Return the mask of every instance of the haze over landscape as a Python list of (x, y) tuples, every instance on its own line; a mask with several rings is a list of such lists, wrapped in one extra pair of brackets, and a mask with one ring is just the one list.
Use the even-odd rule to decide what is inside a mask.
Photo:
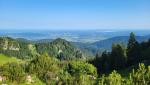
[(149, 5), (150, 1), (148, 0), (143, 0), (145, 1), (139, 0), (128, 0), (124, 1), (116, 0), (115, 1), (109, 0), (93, 0), (95, 1), (89, 0), (62, 0), (64, 1), (58, 0), (43, 0), (45, 1), (39, 0), (6, 0), (1, 0), (0, 3), (0, 32), (1, 30), (0, 35), (13, 37), (16, 38), (24, 38), (37, 40), (38, 39), (50, 39), (63, 38), (68, 40), (78, 42), (76, 41), (87, 42), (94, 42), (99, 40), (103, 40), (109, 38), (117, 36), (127, 36), (132, 31), (136, 33), (137, 35), (141, 36), (147, 35), (149, 34), (150, 24), (150, 7)]
[(0, 0), (0, 85), (150, 85), (150, 0)]

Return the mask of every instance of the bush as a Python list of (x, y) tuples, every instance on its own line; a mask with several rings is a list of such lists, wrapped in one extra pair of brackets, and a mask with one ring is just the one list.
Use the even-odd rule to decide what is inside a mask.
[(100, 78), (99, 77), (98, 85), (122, 85), (123, 83), (123, 79), (119, 73), (118, 74), (115, 70), (110, 74), (109, 75), (107, 78), (105, 75), (101, 75), (103, 76)]
[(133, 68), (133, 71), (130, 75), (130, 79), (132, 84), (139, 85), (149, 85), (150, 83), (150, 67), (149, 65), (148, 69), (146, 69), (144, 64), (142, 63), (143, 64), (139, 64), (139, 70), (138, 68), (136, 72)]
[(25, 74), (24, 70), (21, 65), (20, 65), (17, 63), (6, 63), (8, 64), (4, 64), (1, 68), (2, 77), (3, 75), (6, 79), (7, 80), (11, 82), (17, 82), (18, 83), (26, 81), (25, 80)]
[(97, 76), (97, 69), (91, 64), (85, 63), (87, 62), (79, 61), (74, 61), (70, 62), (68, 66), (67, 71), (71, 74), (73, 83), (76, 85), (90, 85), (94, 84), (95, 80)]
[(100, 85), (150, 85), (150, 66), (148, 66), (147, 70), (144, 64), (139, 64), (139, 68), (135, 71), (134, 68), (131, 74), (130, 72), (130, 76), (129, 74), (128, 78), (125, 78), (120, 75), (120, 74), (115, 71), (114, 71), (110, 74), (107, 76), (103, 75), (103, 76), (99, 78), (97, 84)]

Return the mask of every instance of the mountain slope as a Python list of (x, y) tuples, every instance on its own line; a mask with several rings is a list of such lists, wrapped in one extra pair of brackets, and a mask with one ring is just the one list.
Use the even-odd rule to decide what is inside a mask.
[[(126, 45), (128, 41), (129, 37), (127, 36), (117, 36), (119, 37), (115, 37), (104, 40), (93, 43), (91, 45), (96, 47), (97, 48), (111, 48), (111, 45), (114, 43), (118, 43)], [(138, 42), (147, 41), (150, 37), (148, 36), (136, 36), (136, 38)]]
[[(105, 50), (111, 50), (112, 44), (115, 43), (121, 44), (125, 46), (126, 46), (129, 38), (129, 36), (116, 36), (118, 37), (114, 37), (99, 41), (92, 43), (78, 43), (80, 42), (76, 43), (74, 41), (74, 44), (78, 47), (83, 50), (85, 50), (94, 54), (94, 55), (98, 52), (96, 51), (101, 51), (101, 52)], [(146, 35), (148, 36), (136, 36), (137, 41), (139, 42), (148, 41), (146, 40), (150, 39), (150, 35)]]
[(67, 60), (79, 58), (80, 60), (80, 58), (83, 59), (84, 57), (81, 51), (72, 44), (69, 42), (63, 39), (59, 38), (57, 39), (54, 40), (54, 41), (46, 43), (40, 43), (36, 44), (37, 52), (39, 52), (41, 54), (45, 53), (45, 52), (52, 56), (56, 57), (61, 60)]
[(22, 59), (31, 58), (29, 57), (33, 56), (31, 52), (31, 51), (30, 47), (29, 49), (30, 43), (23, 41), (19, 41), (19, 40), (8, 37), (0, 37), (0, 53), (3, 54), (10, 56), (12, 56)]
[(84, 59), (85, 57), (84, 58), (83, 54), (80, 49), (79, 49), (71, 43), (65, 40), (60, 38), (53, 40), (49, 40), (45, 39), (47, 40), (32, 41), (21, 38), (14, 39), (9, 37), (0, 37), (0, 53), (3, 54), (10, 56), (14, 56), (21, 59), (28, 59), (36, 56), (40, 54), (48, 53), (50, 55), (54, 57), (56, 57), (61, 60), (79, 59)]
[[(128, 36), (116, 36), (118, 37), (114, 37), (107, 39), (103, 40), (93, 43), (89, 43), (71, 42), (67, 41), (64, 39), (59, 38), (54, 40), (49, 39), (45, 39), (36, 41), (27, 40), (22, 38), (15, 39), (8, 37), (0, 37), (0, 53), (10, 56), (14, 56), (18, 58), (25, 59), (32, 58), (34, 56), (41, 54), (47, 53), (51, 56), (59, 58), (61, 60), (79, 59), (85, 59), (85, 55), (87, 59), (87, 57), (90, 57), (96, 54), (97, 52), (98, 51), (111, 50), (112, 43), (119, 43), (124, 45), (125, 47), (127, 44), (128, 40)], [(136, 36), (136, 38), (139, 42), (146, 41), (150, 38), (150, 35), (146, 35), (148, 36)]]

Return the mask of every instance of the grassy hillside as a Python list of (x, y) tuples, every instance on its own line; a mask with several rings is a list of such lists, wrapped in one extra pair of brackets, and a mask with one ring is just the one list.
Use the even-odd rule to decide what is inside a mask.
[(10, 62), (23, 62), (21, 60), (14, 57), (9, 57), (2, 54), (0, 54), (0, 65)]

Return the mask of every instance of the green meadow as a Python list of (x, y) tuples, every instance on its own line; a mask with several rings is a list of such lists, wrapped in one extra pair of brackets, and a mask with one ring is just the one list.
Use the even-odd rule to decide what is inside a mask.
[(5, 63), (18, 62), (18, 63), (21, 62), (23, 61), (14, 57), (10, 57), (2, 54), (0, 54), (0, 65), (7, 64)]

